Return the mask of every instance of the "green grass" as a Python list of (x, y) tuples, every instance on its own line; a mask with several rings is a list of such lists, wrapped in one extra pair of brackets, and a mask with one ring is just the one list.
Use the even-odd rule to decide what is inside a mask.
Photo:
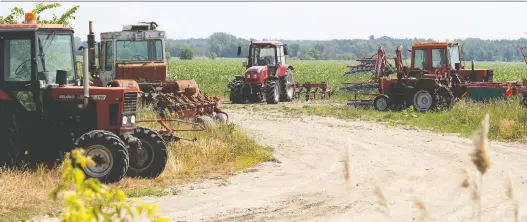
[[(518, 106), (519, 102), (515, 101), (508, 103), (500, 101), (487, 104), (464, 102), (458, 103), (451, 112), (433, 113), (395, 112), (378, 112), (372, 109), (361, 109), (342, 106), (321, 105), (313, 106), (309, 105), (304, 108), (288, 108), (282, 111), (302, 114), (332, 116), (347, 119), (359, 119), (380, 121), (396, 125), (406, 125), (435, 130), (440, 132), (457, 133), (466, 136), (470, 135), (486, 112), (490, 112), (491, 120), (490, 139), (516, 139), (523, 138), (527, 131), (525, 127), (527, 118), (524, 109)], [(242, 59), (223, 59), (221, 60), (197, 60), (193, 61), (175, 60), (170, 62), (169, 72), (174, 79), (185, 79), (192, 78), (196, 80), (200, 88), (207, 93), (217, 95), (226, 100), (228, 99), (228, 91), (227, 84), (232, 80), (234, 75), (242, 73), (244, 69), (241, 65)], [(346, 100), (353, 96), (348, 92), (338, 92), (343, 82), (354, 81), (362, 81), (368, 79), (368, 74), (344, 76), (347, 70), (346, 65), (358, 64), (354, 61), (312, 61), (288, 60), (295, 69), (295, 81), (300, 82), (308, 81), (315, 82), (328, 81), (331, 90), (335, 92), (331, 100), (344, 105)], [(527, 77), (527, 64), (520, 62), (475, 62), (475, 68), (489, 68), (494, 70), (494, 81), (507, 81), (520, 80)], [(466, 62), (465, 68), (470, 68), (470, 62)], [(507, 132), (506, 128), (510, 128), (512, 132)]]

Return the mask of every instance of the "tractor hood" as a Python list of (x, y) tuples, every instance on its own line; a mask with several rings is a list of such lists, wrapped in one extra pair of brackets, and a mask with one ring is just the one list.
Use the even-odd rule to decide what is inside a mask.
[(246, 74), (259, 74), (263, 71), (267, 69), (267, 66), (253, 66), (251, 67), (246, 70)]
[(143, 80), (148, 81), (166, 81), (167, 68), (166, 63), (116, 63), (116, 69), (117, 79), (131, 79), (139, 81)]
[[(137, 88), (132, 88), (110, 87), (89, 87), (89, 94), (92, 100), (99, 101), (106, 101), (109, 103), (118, 103), (122, 101), (126, 93), (136, 93), (138, 92)], [(84, 90), (82, 86), (66, 86), (64, 87), (60, 87), (52, 88), (52, 96), (53, 100), (57, 101), (72, 102), (83, 101)]]

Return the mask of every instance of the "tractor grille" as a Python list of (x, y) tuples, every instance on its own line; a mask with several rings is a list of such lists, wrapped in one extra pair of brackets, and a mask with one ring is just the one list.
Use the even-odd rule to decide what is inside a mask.
[(136, 113), (137, 105), (137, 92), (126, 92), (124, 96), (124, 107), (123, 111), (125, 114)]

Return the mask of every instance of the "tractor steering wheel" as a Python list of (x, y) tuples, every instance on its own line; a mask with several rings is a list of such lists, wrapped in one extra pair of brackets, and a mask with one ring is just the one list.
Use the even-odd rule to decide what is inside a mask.
[(143, 60), (143, 59), (140, 58), (143, 57), (144, 59), (144, 60), (148, 60), (148, 58), (142, 55), (135, 55), (131, 57), (132, 59), (137, 57), (137, 60)]
[(27, 70), (21, 69), (22, 67), (26, 68), (27, 67), (26, 64), (32, 60), (30, 59), (28, 59), (24, 61), (15, 69), (14, 75), (17, 77), (21, 76), (22, 74), (23, 76), (23, 72), (24, 72)]

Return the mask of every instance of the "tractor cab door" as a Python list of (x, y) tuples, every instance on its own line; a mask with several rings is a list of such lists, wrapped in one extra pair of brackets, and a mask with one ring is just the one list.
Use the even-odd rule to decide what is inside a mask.
[(100, 45), (101, 49), (100, 52), (102, 53), (99, 55), (100, 63), (100, 78), (102, 82), (102, 86), (106, 86), (108, 83), (116, 78), (115, 65), (113, 40), (102, 40)]
[(12, 100), (10, 104), (12, 105), (11, 109), (16, 110), (16, 114), (23, 115), (31, 120), (30, 116), (39, 117), (38, 112), (41, 108), (40, 91), (40, 86), (39, 82), (33, 74), (37, 72), (36, 62), (35, 41), (35, 32), (5, 32), (0, 34), (0, 47), (2, 55), (0, 61), (1, 74), (0, 82), (0, 86)]

